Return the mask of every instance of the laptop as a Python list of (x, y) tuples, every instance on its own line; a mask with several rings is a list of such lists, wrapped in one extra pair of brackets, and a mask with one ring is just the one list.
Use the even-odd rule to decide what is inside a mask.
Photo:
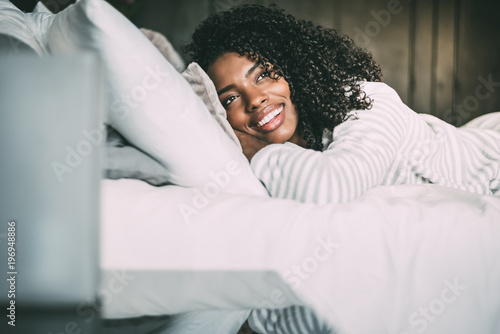
[[(83, 54), (41, 58), (34, 54), (21, 53), (15, 54), (3, 54), (0, 59), (0, 264), (5, 278), (0, 281), (0, 299), (3, 311), (0, 328), (2, 333), (93, 333), (97, 331), (99, 308), (95, 301), (99, 276), (99, 196), (101, 144), (105, 137), (99, 124), (103, 111), (103, 82), (99, 59), (91, 54)], [(96, 316), (89, 321), (91, 311)]]

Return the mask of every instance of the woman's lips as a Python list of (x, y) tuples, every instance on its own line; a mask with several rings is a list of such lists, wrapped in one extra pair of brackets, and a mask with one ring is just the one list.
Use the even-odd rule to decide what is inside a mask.
[(252, 128), (258, 131), (269, 132), (274, 130), (280, 126), (283, 122), (284, 118), (284, 114), (283, 110), (285, 105), (281, 104), (280, 105), (272, 107), (268, 110), (264, 110), (265, 116), (260, 115), (259, 119), (260, 118)]

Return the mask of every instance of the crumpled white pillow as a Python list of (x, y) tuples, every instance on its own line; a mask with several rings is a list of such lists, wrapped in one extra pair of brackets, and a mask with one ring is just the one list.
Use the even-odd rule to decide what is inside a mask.
[(108, 3), (102, 0), (81, 0), (56, 15), (48, 33), (48, 48), (55, 53), (69, 53), (84, 50), (92, 50), (101, 56), (109, 90), (107, 95), (110, 106), (108, 114), (109, 123), (132, 144), (162, 164), (170, 174), (172, 183), (183, 186), (201, 187), (209, 192), (220, 191), (268, 196), (267, 191), (255, 176), (241, 151), (221, 128), (188, 83), (150, 42), (143, 33)]
[(33, 51), (41, 56), (47, 54), (46, 50), (37, 38), (35, 22), (30, 17), (19, 9), (9, 1), (4, 0), (0, 0), (0, 51), (3, 52), (16, 53), (20, 52)]
[(52, 14), (52, 12), (45, 6), (43, 2), (39, 1), (36, 5), (32, 12), (35, 13), (47, 13)]
[(39, 2), (32, 13), (26, 13), (28, 20), (27, 24), (30, 25), (32, 31), (35, 38), (43, 51), (42, 55), (46, 55), (50, 54), (47, 45), (47, 34), (55, 15), (43, 5), (43, 3)]
[(187, 68), (182, 74), (182, 75), (188, 82), (195, 93), (199, 96), (215, 119), (231, 140), (241, 149), (241, 145), (227, 119), (227, 115), (224, 107), (220, 104), (214, 84), (202, 68), (197, 63), (193, 62)]
[(144, 28), (139, 28), (143, 33), (168, 61), (175, 67), (178, 72), (182, 72), (186, 67), (184, 61), (179, 54), (174, 48), (167, 38), (162, 34), (156, 31)]
[(0, 35), (2, 35), (2, 49), (9, 48), (11, 52), (16, 53), (20, 51), (26, 51), (28, 47), (40, 56), (45, 56), (49, 54), (46, 36), (48, 30), (55, 16), (42, 2), (38, 2), (32, 13), (25, 13), (20, 10), (9, 1), (0, 0)]

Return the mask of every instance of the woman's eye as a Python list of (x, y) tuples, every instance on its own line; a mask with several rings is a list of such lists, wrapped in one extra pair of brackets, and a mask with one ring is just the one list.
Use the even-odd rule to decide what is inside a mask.
[(226, 107), (233, 102), (236, 98), (236, 96), (230, 96), (229, 98), (225, 99), (222, 103), (223, 106)]
[(265, 78), (265, 77), (269, 77), (270, 75), (271, 74), (267, 71), (265, 72), (264, 72), (258, 76), (257, 81), (258, 82)]

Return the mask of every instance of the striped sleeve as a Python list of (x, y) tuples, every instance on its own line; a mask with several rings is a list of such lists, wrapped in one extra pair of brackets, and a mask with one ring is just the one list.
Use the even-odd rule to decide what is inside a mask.
[(282, 309), (261, 309), (252, 311), (248, 319), (248, 323), (251, 329), (257, 333), (262, 334), (304, 334), (308, 333), (321, 334), (334, 334), (336, 333), (335, 329), (331, 328), (326, 322), (320, 321), (312, 309), (301, 306), (292, 306)]
[(384, 83), (365, 83), (363, 88), (368, 97), (374, 101), (371, 110), (357, 111), (355, 119), (348, 120), (336, 127), (333, 134), (333, 143), (323, 152), (306, 149), (290, 143), (269, 145), (257, 153), (251, 161), (251, 165), (254, 172), (267, 188), (272, 197), (298, 200), (304, 202), (327, 203), (339, 203), (352, 200), (360, 196), (369, 189), (380, 184), (397, 155), (398, 149), (404, 138), (408, 118), (407, 109), (395, 91)]

